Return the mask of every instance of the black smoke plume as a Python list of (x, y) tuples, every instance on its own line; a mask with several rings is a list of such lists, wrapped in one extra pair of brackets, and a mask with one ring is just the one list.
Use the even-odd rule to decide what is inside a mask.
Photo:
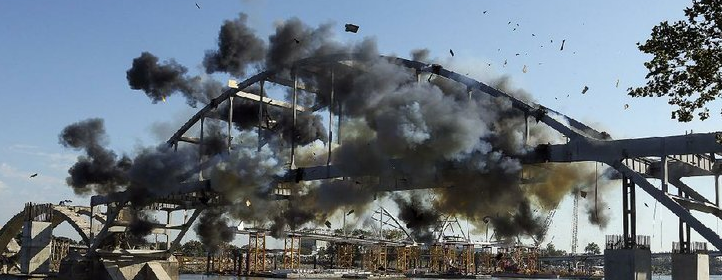
[(234, 232), (229, 226), (229, 220), (223, 214), (225, 209), (221, 208), (210, 208), (204, 211), (195, 227), (195, 231), (200, 240), (204, 245), (207, 251), (214, 254), (223, 244), (232, 241), (234, 237)]
[(220, 30), (218, 36), (218, 50), (207, 50), (203, 63), (207, 73), (221, 72), (225, 72), (237, 77), (242, 77), (246, 75), (246, 68), (251, 64), (263, 60), (265, 52), (265, 43), (254, 34), (253, 30), (246, 25), (248, 15), (241, 13), (237, 19), (225, 21)]
[(433, 235), (432, 231), (434, 227), (438, 225), (441, 217), (440, 212), (434, 209), (429, 205), (425, 205), (419, 193), (412, 193), (410, 196), (406, 197), (399, 195), (395, 195), (392, 197), (399, 209), (398, 218), (405, 223), (406, 227), (411, 230), (411, 234), (416, 242), (424, 242), (428, 243), (433, 241)]
[(103, 120), (95, 118), (78, 122), (70, 125), (63, 129), (59, 137), (60, 144), (66, 147), (84, 151), (85, 155), (79, 156), (76, 163), (70, 168), (68, 172), (70, 176), (66, 179), (67, 184), (72, 187), (76, 194), (81, 194), (86, 195), (92, 192), (105, 194), (117, 191), (119, 186), (126, 185), (129, 180), (127, 173), (131, 165), (131, 160), (126, 156), (118, 157), (114, 152), (103, 147), (107, 140), (107, 136), (104, 127)]

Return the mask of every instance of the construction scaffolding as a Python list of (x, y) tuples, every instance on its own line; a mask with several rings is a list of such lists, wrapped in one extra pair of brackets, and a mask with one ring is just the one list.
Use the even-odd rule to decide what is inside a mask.
[(266, 236), (265, 232), (249, 232), (249, 237), (247, 265), (247, 274), (252, 274), (264, 272), (266, 269), (266, 245), (265, 247)]
[(301, 240), (300, 236), (290, 235), (285, 238), (284, 242), (283, 265), (285, 269), (298, 269), (300, 266), (300, 246)]
[(442, 268), (442, 272), (447, 273), (452, 272), (450, 271), (455, 270), (458, 268), (456, 248), (455, 244), (451, 244), (447, 243), (448, 244), (444, 244), (443, 249), (444, 259)]
[(398, 246), (400, 247), (395, 247), (396, 259), (396, 267), (395, 265), (396, 270), (401, 271), (405, 271), (409, 268), (410, 264), (410, 261), (411, 247), (407, 246)]
[(372, 271), (377, 271), (386, 270), (387, 260), (387, 246), (384, 244), (375, 244), (367, 247), (365, 253), (363, 257), (363, 265), (364, 269)]
[(474, 244), (464, 244), (462, 248), (461, 254), (460, 256), (461, 260), (460, 261), (459, 272), (466, 275), (473, 274), (475, 273), (474, 250)]
[(429, 248), (429, 253), (430, 257), (429, 264), (429, 271), (432, 272), (441, 272), (445, 269), (443, 269), (444, 257), (444, 251), (441, 244), (432, 244)]
[(337, 262), (336, 266), (342, 268), (349, 268), (353, 267), (354, 253), (354, 245), (349, 243), (337, 243), (337, 256), (336, 260)]

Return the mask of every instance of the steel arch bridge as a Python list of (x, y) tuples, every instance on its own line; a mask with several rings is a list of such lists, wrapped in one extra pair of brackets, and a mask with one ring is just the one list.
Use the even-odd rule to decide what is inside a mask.
[[(722, 210), (720, 206), (718, 179), (720, 172), (718, 155), (722, 155), (722, 134), (718, 132), (672, 136), (614, 140), (610, 136), (563, 114), (541, 105), (519, 99), (493, 87), (435, 64), (430, 64), (396, 57), (382, 56), (385, 60), (414, 71), (418, 77), (423, 74), (433, 74), (455, 82), (466, 87), (471, 98), (477, 98), (481, 94), (509, 100), (513, 107), (524, 114), (526, 122), (524, 136), (528, 138), (530, 118), (544, 124), (569, 139), (565, 144), (543, 144), (536, 147), (534, 152), (522, 158), (524, 164), (551, 162), (567, 163), (572, 162), (597, 162), (605, 164), (616, 170), (622, 179), (623, 194), (624, 247), (636, 247), (636, 221), (635, 200), (637, 186), (680, 218), (680, 239), (683, 251), (690, 246), (690, 227), (716, 247), (722, 250), (722, 238), (693, 215), (692, 211), (708, 213), (722, 219)], [(193, 144), (202, 150), (204, 121), (224, 103), (229, 103), (228, 135), (229, 147), (232, 134), (233, 100), (237, 98), (255, 101), (261, 106), (272, 106), (292, 111), (295, 126), (298, 112), (309, 110), (298, 105), (297, 96), (299, 91), (319, 93), (317, 89), (301, 84), (297, 76), (285, 77), (278, 71), (271, 69), (259, 73), (230, 87), (199, 110), (165, 142), (170, 147), (177, 147), (180, 141)], [(210, 187), (210, 181), (203, 178), (201, 173), (200, 180), (183, 182), (177, 189), (153, 194), (151, 209), (166, 211), (168, 219), (165, 224), (153, 225), (163, 233), (176, 232), (176, 238), (169, 240), (166, 249), (154, 253), (169, 255), (179, 247), (179, 242), (202, 211), (221, 202), (218, 195)], [(123, 224), (119, 224), (118, 217), (122, 210), (130, 204), (130, 194), (125, 191), (109, 195), (91, 197), (91, 216), (104, 206), (106, 219), (99, 231), (87, 234), (90, 252), (96, 252), (105, 239), (114, 232), (124, 232)], [(296, 146), (293, 142), (290, 148), (291, 162), (286, 174), (274, 179), (279, 183), (317, 180), (362, 175), (346, 173), (342, 167), (331, 164), (320, 166), (297, 168), (294, 163), (294, 150)], [(360, 54), (341, 54), (303, 59), (294, 63), (292, 74), (299, 70), (312, 71), (333, 71), (338, 67), (353, 67), (353, 63), (370, 59)], [(714, 176), (716, 196), (712, 199), (708, 199), (698, 193), (694, 187), (686, 185), (680, 179), (694, 176)], [(289, 88), (293, 91), (293, 101), (289, 103), (264, 96), (264, 83), (271, 83)], [(171, 225), (171, 212), (193, 210), (191, 217), (185, 216), (182, 224)], [(196, 171), (200, 173), (206, 167), (219, 161), (216, 155), (200, 162)], [(390, 189), (373, 189), (379, 191), (408, 190), (415, 186), (399, 184)], [(247, 93), (243, 90), (255, 84), (261, 88), (260, 95)], [(200, 135), (196, 137), (188, 135), (190, 128), (201, 125)], [(656, 188), (649, 179), (662, 179), (662, 188)], [(677, 194), (671, 193), (668, 188), (670, 184), (677, 188)], [(333, 120), (332, 109), (329, 118)]]

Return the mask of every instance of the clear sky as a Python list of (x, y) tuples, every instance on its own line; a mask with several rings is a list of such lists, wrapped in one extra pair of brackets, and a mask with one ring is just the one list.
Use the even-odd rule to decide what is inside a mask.
[[(190, 69), (191, 74), (198, 74), (204, 51), (215, 47), (218, 29), (224, 20), (235, 18), (240, 11), (249, 15), (249, 24), (264, 38), (272, 31), (274, 23), (295, 16), (312, 26), (328, 22), (337, 24), (339, 41), (357, 41), (365, 37), (376, 38), (381, 53), (408, 57), (411, 49), (428, 48), (432, 56), (440, 58), (462, 74), (468, 72), (483, 81), (503, 75), (511, 76), (515, 86), (530, 92), (540, 103), (606, 131), (616, 138), (683, 134), (687, 131), (704, 132), (717, 130), (721, 115), (715, 114), (707, 121), (682, 124), (670, 119), (671, 108), (664, 99), (633, 99), (625, 95), (626, 87), (643, 84), (647, 57), (636, 49), (635, 43), (646, 40), (653, 26), (663, 20), (679, 19), (689, 1), (405, 1), (196, 1), (6, 1), (0, 3), (0, 197), (0, 225), (21, 209), (24, 202), (55, 202), (69, 198), (78, 203), (87, 203), (88, 197), (74, 197), (64, 179), (77, 154), (59, 145), (57, 136), (62, 128), (70, 123), (91, 117), (104, 118), (112, 149), (130, 154), (140, 146), (154, 145), (170, 136), (151, 133), (151, 127), (159, 122), (180, 126), (192, 112), (179, 97), (165, 103), (153, 104), (143, 94), (128, 87), (125, 72), (141, 51), (150, 51), (163, 60), (173, 58)], [(654, 200), (638, 190), (638, 234), (654, 235), (653, 250), (669, 250), (677, 229), (675, 216), (659, 208), (656, 219), (653, 215)], [(580, 251), (587, 242), (603, 243), (605, 234), (621, 234), (621, 204), (619, 187), (607, 192), (614, 214), (609, 227), (601, 229), (588, 225), (584, 216), (580, 216)], [(569, 249), (571, 204), (567, 198), (560, 207), (549, 234), (558, 248)], [(692, 181), (701, 194), (713, 195), (712, 179)], [(360, 25), (359, 34), (342, 33), (345, 22)], [(706, 218), (709, 227), (717, 230), (717, 220)], [(661, 219), (663, 223), (663, 239), (659, 240)], [(590, 88), (585, 95), (580, 94), (584, 85)], [(449, 49), (453, 49), (456, 56), (449, 58)], [(562, 39), (565, 43), (564, 51), (559, 50)], [(32, 173), (39, 173), (38, 178), (28, 178)], [(526, 64), (528, 73), (521, 72)]]

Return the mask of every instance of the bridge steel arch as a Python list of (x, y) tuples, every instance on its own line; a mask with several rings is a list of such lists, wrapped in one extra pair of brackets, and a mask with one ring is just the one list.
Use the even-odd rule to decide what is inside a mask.
[[(672, 136), (614, 140), (607, 134), (543, 105), (520, 99), (488, 85), (437, 65), (390, 56), (381, 56), (389, 62), (414, 70), (418, 74), (433, 74), (454, 81), (467, 87), (468, 92), (478, 92), (509, 100), (513, 107), (524, 113), (528, 128), (529, 117), (541, 122), (568, 138), (569, 142), (562, 144), (544, 144), (536, 146), (533, 152), (520, 158), (526, 164), (549, 162), (602, 162), (617, 171), (617, 176), (628, 180), (640, 188), (671, 211), (717, 248), (722, 250), (722, 239), (694, 216), (690, 212), (722, 213), (718, 188), (713, 204), (687, 185), (675, 184), (685, 195), (673, 195), (668, 192), (669, 178), (676, 180), (683, 177), (700, 176), (719, 176), (721, 161), (716, 157), (722, 154), (722, 133), (691, 134)], [(242, 91), (253, 84), (260, 84), (263, 93), (263, 83), (269, 82), (292, 88), (294, 93), (298, 90), (313, 91), (299, 85), (297, 76), (283, 78), (279, 71), (271, 69), (259, 73), (226, 90), (203, 107), (178, 129), (165, 143), (170, 147), (177, 146), (179, 142), (202, 143), (203, 133), (197, 138), (185, 136), (191, 127), (199, 123), (203, 125), (203, 119), (225, 102), (232, 103), (234, 98), (243, 98), (257, 101), (261, 104), (281, 106), (296, 112), (299, 108), (296, 102), (289, 104), (261, 96), (247, 94)], [(331, 165), (297, 168), (292, 164), (285, 175), (275, 179), (281, 182), (327, 179), (361, 174), (345, 174), (342, 167)], [(297, 61), (293, 66), (292, 73), (305, 67), (331, 67), (347, 62), (375, 59), (352, 53), (308, 58)], [(198, 182), (186, 182), (184, 187), (171, 193), (161, 193), (155, 194), (159, 199), (169, 195), (208, 193), (212, 192), (206, 179)], [(121, 194), (92, 197), (92, 205), (116, 203), (121, 206), (128, 202), (127, 195)], [(220, 155), (200, 163), (195, 173), (220, 160)], [(632, 222), (632, 229), (625, 228), (625, 240), (634, 240), (635, 229)], [(648, 179), (659, 179), (663, 181), (662, 188), (654, 187)], [(232, 109), (228, 121), (229, 133), (232, 126)], [(108, 215), (108, 225), (114, 221), (114, 215)], [(291, 144), (292, 154), (295, 145)], [(625, 209), (626, 214), (631, 209)]]

